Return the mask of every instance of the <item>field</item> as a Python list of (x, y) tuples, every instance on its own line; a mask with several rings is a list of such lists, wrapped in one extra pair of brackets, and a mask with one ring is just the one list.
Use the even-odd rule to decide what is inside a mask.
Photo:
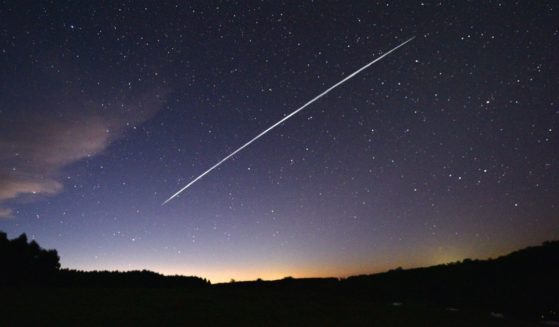
[(457, 311), (436, 305), (405, 303), (397, 306), (390, 303), (373, 303), (350, 296), (327, 294), (323, 292), (298, 292), (260, 288), (224, 287), (219, 285), (195, 290), (167, 288), (44, 288), (4, 289), (2, 294), (0, 322), (1, 326), (24, 325), (78, 325), (82, 326), (107, 325), (225, 325), (306, 326), (314, 325), (325, 326), (343, 325), (364, 326), (534, 326), (538, 324), (493, 317), (486, 310), (461, 308)]

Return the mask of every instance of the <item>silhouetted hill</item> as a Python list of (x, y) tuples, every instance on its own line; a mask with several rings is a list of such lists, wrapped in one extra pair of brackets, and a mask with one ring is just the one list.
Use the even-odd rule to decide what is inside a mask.
[(345, 290), (356, 296), (370, 300), (408, 302), (428, 302), (455, 307), (468, 306), (475, 306), (487, 308), (491, 310), (532, 317), (557, 317), (559, 309), (559, 241), (544, 243), (540, 246), (530, 247), (495, 259), (483, 260), (474, 260), (466, 259), (461, 262), (416, 269), (398, 269), (373, 275), (353, 276), (341, 282)]
[(240, 282), (215, 285), (218, 287), (231, 290), (240, 289), (259, 289), (265, 291), (286, 291), (295, 293), (312, 292), (326, 296), (333, 294), (363, 301), (379, 303), (420, 303), (452, 308), (477, 308), (487, 311), (504, 312), (509, 315), (531, 320), (542, 319), (551, 319), (558, 320), (559, 306), (559, 241), (544, 242), (541, 246), (529, 247), (495, 259), (481, 260), (466, 259), (462, 261), (423, 268), (407, 269), (400, 268), (377, 274), (354, 276), (345, 279), (327, 278), (316, 278), (294, 279), (289, 277), (281, 280)]

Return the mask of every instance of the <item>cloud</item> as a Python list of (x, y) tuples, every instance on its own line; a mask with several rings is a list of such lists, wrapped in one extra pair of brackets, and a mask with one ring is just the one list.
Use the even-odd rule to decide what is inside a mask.
[(148, 91), (143, 91), (141, 97), (131, 93), (119, 94), (98, 99), (87, 98), (79, 93), (69, 96), (65, 94), (58, 96), (39, 97), (30, 103), (17, 103), (21, 107), (13, 106), (12, 111), (0, 112), (0, 218), (10, 217), (13, 211), (5, 205), (21, 198), (32, 199), (55, 195), (63, 190), (62, 173), (65, 167), (86, 158), (95, 156), (105, 151), (110, 144), (125, 133), (127, 126), (133, 126), (144, 122), (152, 117), (162, 108), (164, 93), (155, 88)]
[(12, 199), (17, 197), (22, 194), (39, 194), (50, 195), (58, 193), (62, 188), (62, 184), (56, 180), (50, 179), (40, 179), (35, 176), (28, 178), (17, 176), (7, 175), (0, 171), (0, 173), (2, 180), (0, 191), (0, 201)]
[(8, 208), (0, 208), (0, 219), (5, 218), (11, 218), (12, 216), (12, 209)]

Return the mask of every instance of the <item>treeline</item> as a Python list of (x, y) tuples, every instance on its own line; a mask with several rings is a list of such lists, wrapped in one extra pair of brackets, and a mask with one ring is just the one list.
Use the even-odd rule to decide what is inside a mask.
[[(339, 296), (380, 303), (431, 303), (449, 308), (476, 307), (532, 319), (559, 319), (559, 241), (544, 243), (540, 246), (526, 248), (496, 259), (474, 260), (467, 259), (460, 262), (415, 269), (397, 269), (382, 273), (349, 277), (345, 279), (331, 278), (316, 278), (296, 279), (289, 277), (275, 281), (256, 281), (219, 284), (213, 287), (237, 294), (237, 290), (248, 290), (260, 293), (271, 291), (290, 297), (311, 293)], [(64, 269), (60, 269), (59, 257), (55, 250), (44, 250), (34, 241), (29, 242), (24, 234), (13, 240), (8, 240), (5, 233), (0, 233), (0, 286), (111, 287), (128, 287), (132, 288), (153, 287), (195, 288), (210, 286), (209, 281), (198, 277), (168, 276), (145, 270), (141, 271), (121, 272), (98, 271), (88, 272)]]
[(343, 279), (329, 278), (315, 278), (295, 279), (290, 277), (274, 281), (255, 281), (220, 284), (216, 287), (232, 290), (239, 289), (252, 289), (264, 291), (277, 291), (292, 294), (314, 293), (328, 295), (336, 295), (359, 300), (384, 304), (391, 303), (429, 303), (450, 309), (475, 308), (502, 313), (530, 320), (546, 319), (559, 320), (559, 241), (544, 243), (540, 246), (526, 248), (496, 259), (480, 260), (467, 259), (457, 262), (423, 268), (409, 269), (398, 268), (384, 273), (356, 276)]
[(52, 279), (54, 275), (60, 270), (59, 256), (55, 250), (44, 250), (33, 240), (29, 243), (27, 237), (24, 233), (15, 239), (9, 240), (4, 232), (0, 232), (0, 260), (1, 264), (0, 275), (0, 285), (7, 286), (16, 286), (25, 283), (42, 284)]
[(171, 288), (193, 288), (204, 287), (210, 285), (209, 281), (205, 279), (193, 276), (167, 276), (147, 270), (122, 272), (120, 271), (84, 271), (63, 269), (58, 272), (57, 277), (52, 286), (73, 287), (105, 287), (112, 288), (116, 287), (133, 288), (156, 288), (160, 287)]
[(429, 302), (455, 308), (475, 306), (528, 318), (540, 317), (555, 318), (559, 317), (559, 241), (544, 243), (540, 246), (526, 248), (496, 259), (480, 260), (467, 259), (460, 262), (417, 269), (398, 269), (379, 274), (350, 277), (341, 282), (345, 291), (361, 298), (380, 301), (403, 302)]
[(192, 276), (166, 276), (148, 270), (123, 272), (117, 271), (84, 271), (65, 269), (60, 269), (60, 259), (56, 250), (44, 250), (33, 240), (29, 242), (25, 233), (10, 241), (5, 233), (0, 232), (0, 260), (1, 264), (0, 275), (0, 287), (38, 287), (128, 287), (132, 288), (139, 287), (166, 287), (183, 288), (204, 287), (211, 283), (205, 279)]
[(524, 307), (536, 303), (557, 306), (559, 302), (559, 241), (544, 243), (540, 246), (527, 248), (496, 259), (480, 260), (474, 260), (468, 259), (458, 262), (424, 268), (408, 269), (397, 269), (377, 274), (350, 277), (343, 281), (344, 286), (360, 296), (396, 301), (424, 300), (459, 306), (464, 303), (476, 303), (480, 305), (500, 303), (509, 308), (516, 306)]

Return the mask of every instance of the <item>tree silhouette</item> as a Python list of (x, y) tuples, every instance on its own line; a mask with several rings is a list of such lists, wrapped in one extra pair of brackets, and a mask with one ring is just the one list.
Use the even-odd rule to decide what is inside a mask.
[(190, 288), (204, 287), (210, 285), (209, 281), (198, 277), (190, 276), (165, 276), (148, 270), (123, 272), (115, 271), (82, 271), (66, 269), (60, 269), (59, 257), (56, 250), (46, 250), (40, 247), (38, 243), (33, 240), (29, 242), (26, 234), (22, 234), (16, 239), (8, 240), (6, 233), (0, 231), (0, 287), (39, 286), (76, 287), (167, 287)]
[(0, 283), (7, 286), (11, 285), (32, 284), (42, 283), (52, 278), (53, 276), (60, 268), (59, 257), (56, 250), (46, 250), (41, 248), (38, 243), (33, 240), (29, 242), (26, 234), (22, 234), (15, 239), (9, 240), (5, 232), (0, 232), (0, 260), (2, 263), (2, 268), (0, 271)]

